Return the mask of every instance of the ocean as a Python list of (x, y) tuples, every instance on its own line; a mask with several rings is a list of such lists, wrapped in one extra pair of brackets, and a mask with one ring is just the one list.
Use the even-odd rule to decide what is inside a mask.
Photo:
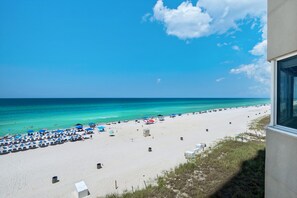
[(158, 114), (167, 115), (174, 113), (185, 113), (194, 112), (217, 108), (224, 108), (255, 105), (266, 104), (270, 102), (270, 99), (239, 98), (234, 99), (232, 98), (172, 98), (116, 98), (85, 98), (75, 99), (0, 99), (0, 136), (8, 134), (20, 134), (25, 133), (29, 130), (51, 129), (66, 128), (73, 127), (76, 123), (87, 124), (91, 122), (100, 123), (105, 123), (115, 121), (124, 120), (141, 119), (142, 117), (157, 116)]

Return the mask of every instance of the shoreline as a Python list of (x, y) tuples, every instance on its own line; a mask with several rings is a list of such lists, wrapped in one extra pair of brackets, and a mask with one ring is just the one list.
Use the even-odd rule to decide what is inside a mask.
[[(176, 112), (172, 114), (176, 114), (176, 115), (180, 114), (182, 115), (195, 113), (204, 112), (222, 109), (226, 110), (236, 108), (240, 108), (255, 107), (264, 106), (268, 106), (271, 104), (269, 103), (262, 103), (264, 104), (252, 105), (247, 105), (230, 107), (222, 108), (212, 108), (199, 111), (193, 111), (181, 113)], [(139, 118), (131, 119), (115, 119), (111, 121), (107, 122), (100, 122), (94, 123), (97, 125), (95, 126), (104, 125), (108, 125), (108, 123), (115, 123), (127, 121), (129, 122), (137, 120), (143, 120), (143, 117), (137, 117)], [(54, 131), (62, 129), (63, 130), (67, 129), (71, 129), (75, 128), (74, 126), (70, 126), (68, 127), (55, 128), (53, 127), (46, 127), (40, 128), (40, 130), (44, 129), (48, 131)], [(4, 134), (6, 135), (0, 135), (0, 138), (2, 138), (6, 136), (10, 136), (23, 135), (28, 133), (26, 132), (22, 132), (13, 134), (7, 133)], [(83, 124), (83, 128), (88, 128), (90, 127), (86, 124)], [(162, 115), (165, 117), (163, 118), (170, 117), (171, 114), (168, 114), (169, 115)], [(154, 116), (151, 117), (153, 118), (157, 118), (158, 116), (156, 115)], [(31, 129), (27, 129), (28, 132)], [(37, 132), (38, 130), (34, 131)], [(1, 131), (0, 133), (1, 134)]]
[[(148, 184), (153, 183), (155, 178), (165, 170), (168, 170), (186, 161), (184, 153), (189, 150), (193, 150), (198, 143), (204, 143), (208, 145), (212, 145), (217, 141), (227, 136), (233, 137), (248, 130), (248, 125), (251, 121), (264, 115), (268, 115), (270, 107), (266, 105), (258, 107), (256, 106), (233, 108), (222, 111), (213, 112), (201, 114), (186, 114), (172, 118), (165, 117), (165, 121), (150, 125), (144, 125), (143, 121), (142, 123), (130, 122), (126, 123), (122, 122), (118, 124), (109, 126), (115, 131), (115, 137), (110, 137), (108, 133), (101, 133), (95, 132), (92, 140), (81, 141), (21, 152), (0, 156), (0, 174), (5, 182), (0, 187), (0, 197), (76, 197), (74, 183), (84, 180), (91, 194), (90, 197), (104, 196), (109, 193), (120, 193), (126, 189), (131, 190), (132, 185), (134, 189), (144, 187), (144, 181)], [(143, 137), (143, 128), (149, 128), (152, 136)], [(60, 181), (55, 184), (50, 183), (53, 176), (58, 176)], [(96, 163), (102, 163), (102, 169), (97, 169)], [(115, 181), (117, 181), (118, 188), (115, 190)], [(152, 147), (152, 152), (148, 152), (148, 147)], [(183, 136), (183, 142), (179, 139)], [(208, 133), (204, 129), (209, 129)]]
[(269, 99), (249, 98), (226, 98), (213, 98), (209, 99), (201, 98), (196, 98), (194, 99), (109, 99), (71, 99), (67, 100), (59, 99), (34, 99), (26, 101), (0, 101), (0, 131), (0, 136), (4, 136), (8, 133), (13, 135), (16, 134), (22, 134), (28, 130), (32, 130), (37, 131), (41, 129), (46, 128), (50, 130), (67, 128), (72, 126), (77, 123), (81, 123), (85, 125), (91, 122), (102, 123), (112, 122), (120, 120), (127, 120), (140, 119), (145, 116), (151, 116), (160, 114), (167, 115), (174, 113), (188, 113), (209, 110), (207, 109), (223, 108), (227, 108), (243, 106), (260, 105), (269, 103)]

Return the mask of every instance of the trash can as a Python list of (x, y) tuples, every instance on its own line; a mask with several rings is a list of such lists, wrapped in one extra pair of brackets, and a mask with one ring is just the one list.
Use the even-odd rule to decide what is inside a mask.
[(102, 164), (101, 163), (97, 163), (97, 169), (101, 169), (102, 168)]
[(180, 140), (183, 141), (183, 137), (180, 137)]
[(58, 176), (53, 176), (52, 178), (52, 182), (53, 184), (58, 182)]
[(148, 152), (152, 152), (152, 148), (150, 146), (148, 149)]

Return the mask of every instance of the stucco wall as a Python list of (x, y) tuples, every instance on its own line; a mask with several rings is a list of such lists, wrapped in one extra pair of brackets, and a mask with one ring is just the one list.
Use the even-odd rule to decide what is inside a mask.
[(297, 0), (268, 0), (268, 44), (267, 57), (269, 61), (273, 59), (287, 54), (293, 52), (297, 51)]
[(267, 129), (266, 140), (266, 158), (265, 181), (265, 197), (268, 198), (297, 198), (297, 135), (280, 133), (280, 132), (270, 127)]

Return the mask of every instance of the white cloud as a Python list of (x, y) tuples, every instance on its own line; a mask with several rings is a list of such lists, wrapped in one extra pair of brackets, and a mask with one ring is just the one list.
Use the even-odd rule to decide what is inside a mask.
[(258, 82), (262, 84), (267, 87), (269, 87), (270, 83), (270, 63), (267, 62), (265, 58), (264, 59), (263, 57), (256, 60), (252, 63), (248, 64), (243, 64), (237, 67), (230, 70), (230, 73), (233, 74), (245, 74), (248, 78), (253, 79)]
[(252, 18), (258, 17), (260, 18), (266, 14), (267, 1), (265, 0), (209, 0), (200, 0), (197, 2), (197, 6), (204, 8), (209, 15), (214, 19), (212, 22), (211, 29), (213, 33), (219, 33), (221, 34), (226, 32), (231, 29), (238, 29), (238, 21), (251, 17)]
[(255, 45), (251, 51), (250, 49), (250, 53), (256, 56), (266, 56), (267, 48), (267, 40), (263, 40), (263, 41)]
[(153, 9), (153, 14), (152, 18), (163, 23), (167, 34), (176, 36), (181, 39), (188, 39), (197, 38), (214, 34), (223, 34), (230, 30), (238, 30), (238, 21), (251, 17), (262, 18), (266, 15), (266, 0), (240, 0), (242, 1), (234, 0), (198, 0), (195, 6), (189, 1), (184, 1), (175, 9), (171, 9), (164, 6), (163, 0), (158, 0)]
[(216, 79), (216, 82), (220, 82), (226, 79), (223, 77), (221, 78)]
[(270, 63), (266, 61), (267, 47), (267, 20), (266, 16), (262, 16), (260, 19), (261, 26), (260, 31), (262, 33), (261, 37), (263, 39), (258, 43), (249, 51), (252, 55), (257, 56), (257, 58), (251, 63), (247, 64), (243, 64), (237, 67), (230, 70), (230, 73), (235, 74), (243, 74), (245, 75), (249, 78), (254, 80), (260, 84), (256, 86), (250, 87), (250, 91), (253, 91), (253, 93), (259, 93), (268, 95), (270, 89), (271, 73), (271, 67)]
[(224, 42), (222, 43), (217, 43), (217, 46), (220, 47), (226, 46), (229, 45), (228, 43)]
[(240, 47), (236, 45), (235, 45), (231, 47), (233, 48), (232, 49), (236, 51), (240, 51)]
[(230, 71), (232, 74), (236, 74), (245, 73), (250, 77), (251, 77), (255, 70), (255, 66), (254, 64), (250, 64), (248, 65), (242, 65), (237, 68), (231, 69)]
[(191, 2), (187, 1), (183, 2), (175, 9), (170, 9), (165, 6), (162, 0), (158, 0), (153, 9), (154, 14), (152, 18), (163, 23), (165, 27), (167, 34), (176, 36), (181, 39), (187, 39), (196, 38), (208, 35), (210, 31), (210, 23), (212, 20), (210, 16), (206, 13), (202, 11), (202, 9), (198, 6), (193, 5)]

